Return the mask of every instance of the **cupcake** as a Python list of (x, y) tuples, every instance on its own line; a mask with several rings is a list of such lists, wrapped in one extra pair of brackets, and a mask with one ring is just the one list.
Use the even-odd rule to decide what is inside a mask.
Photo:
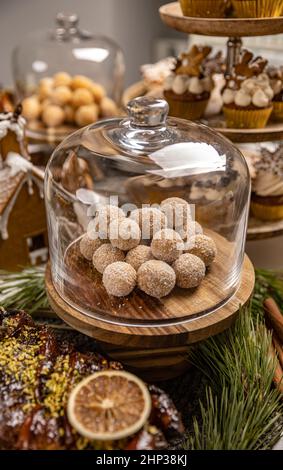
[(263, 72), (267, 63), (268, 62), (260, 57), (253, 59), (253, 54), (248, 51), (243, 51), (240, 61), (236, 66), (232, 78), (228, 82), (223, 92), (223, 111), (225, 116), (227, 127), (232, 128), (261, 128), (265, 127), (273, 109), (272, 101), (274, 96), (274, 93), (271, 87), (270, 80), (267, 74)]
[(230, 0), (180, 0), (181, 8), (184, 16), (195, 17), (211, 17), (218, 18), (225, 17), (226, 12), (230, 5)]
[(234, 8), (237, 18), (254, 18), (273, 17), (277, 17), (282, 14), (283, 4), (283, 0), (232, 0), (232, 4)]
[(276, 68), (278, 67), (268, 67), (268, 73), (273, 91), (274, 94), (273, 103), (272, 119), (276, 121), (283, 121), (283, 67)]
[(169, 114), (172, 116), (192, 120), (197, 120), (201, 118), (205, 111), (213, 85), (212, 81), (210, 76), (205, 74), (204, 66), (205, 60), (211, 51), (211, 47), (199, 47), (194, 45), (188, 53), (183, 53), (178, 60), (174, 70), (166, 79), (164, 85), (164, 96), (169, 105)]
[(254, 217), (266, 221), (274, 221), (283, 219), (283, 144), (261, 144), (261, 157), (254, 162), (255, 174), (252, 185), (251, 212)]

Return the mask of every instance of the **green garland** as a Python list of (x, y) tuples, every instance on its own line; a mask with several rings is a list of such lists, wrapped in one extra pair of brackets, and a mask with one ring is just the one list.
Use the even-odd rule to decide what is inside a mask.
[[(280, 437), (283, 427), (283, 417), (282, 398), (272, 384), (275, 360), (270, 357), (271, 336), (263, 324), (263, 300), (271, 295), (283, 310), (283, 274), (264, 270), (257, 270), (255, 291), (249, 308), (243, 308), (234, 327), (223, 333), (202, 343), (190, 354), (190, 359), (206, 378), (205, 398), (201, 402), (193, 420), (193, 425), (185, 447), (191, 449), (262, 449), (271, 448)], [(0, 304), (6, 308), (18, 308), (25, 309), (31, 313), (48, 307), (44, 284), (44, 268), (30, 268), (18, 273), (0, 272)]]

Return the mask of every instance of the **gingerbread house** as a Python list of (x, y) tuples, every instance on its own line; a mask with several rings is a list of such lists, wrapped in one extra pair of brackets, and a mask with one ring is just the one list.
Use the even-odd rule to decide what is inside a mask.
[(35, 265), (46, 261), (48, 256), (47, 241), (47, 231), (43, 193), (43, 182), (44, 172), (29, 161), (24, 137), (25, 121), (20, 114), (21, 110), (19, 106), (14, 112), (0, 113), (0, 269), (19, 270), (28, 265)]

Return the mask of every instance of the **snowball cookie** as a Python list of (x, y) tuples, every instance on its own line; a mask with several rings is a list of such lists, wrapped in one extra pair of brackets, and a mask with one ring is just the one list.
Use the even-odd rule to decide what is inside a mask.
[(58, 72), (53, 76), (54, 86), (54, 87), (65, 86), (70, 86), (72, 82), (72, 78), (68, 73), (64, 72)]
[(72, 103), (75, 108), (85, 105), (88, 105), (93, 103), (93, 98), (92, 94), (88, 89), (82, 88), (78, 88), (73, 92), (72, 99)]
[(137, 283), (139, 288), (144, 292), (152, 297), (161, 298), (167, 295), (171, 292), (175, 285), (176, 280), (176, 276), (173, 268), (166, 263), (162, 261), (156, 260), (150, 260), (141, 265), (137, 273)]
[(188, 253), (183, 254), (173, 263), (172, 268), (174, 269), (176, 276), (176, 285), (179, 287), (188, 289), (197, 287), (202, 281), (204, 279), (206, 270), (204, 262), (196, 256)]
[(122, 219), (116, 219), (110, 223), (109, 228), (109, 235), (110, 241), (113, 246), (122, 250), (127, 251), (139, 245), (141, 238), (141, 231), (138, 224), (135, 221), (128, 218), (124, 218)]
[(115, 116), (117, 116), (118, 112), (118, 108), (115, 102), (110, 98), (105, 96), (100, 102), (100, 106), (102, 117), (107, 118)]
[(151, 246), (151, 250), (154, 257), (158, 259), (166, 262), (171, 263), (177, 259), (180, 255), (182, 253), (184, 244), (182, 239), (179, 234), (175, 231), (171, 229), (163, 229), (157, 232), (156, 232), (152, 240)]
[(37, 97), (35, 96), (31, 96), (26, 98), (22, 101), (22, 113), (24, 117), (28, 120), (33, 120), (37, 119), (40, 115), (41, 111), (41, 106), (39, 101)]
[(89, 225), (89, 229), (99, 233), (99, 237), (102, 239), (109, 239), (109, 226), (112, 220), (124, 218), (126, 217), (122, 209), (117, 206), (113, 205), (106, 205), (102, 206), (97, 210), (95, 218), (91, 221)]
[(137, 275), (135, 269), (127, 263), (118, 261), (111, 264), (107, 266), (103, 274), (103, 283), (106, 290), (108, 294), (118, 297), (123, 297), (129, 295), (133, 290), (135, 288)]
[(197, 256), (203, 261), (206, 266), (210, 266), (214, 260), (217, 254), (217, 248), (215, 243), (212, 238), (202, 234), (200, 234), (190, 238), (187, 242), (186, 252), (188, 252)]
[(96, 103), (100, 103), (103, 98), (105, 97), (106, 93), (106, 92), (105, 88), (101, 85), (95, 82), (92, 82), (88, 89), (90, 90), (93, 95), (96, 102)]
[(81, 254), (88, 260), (92, 260), (94, 253), (105, 241), (98, 238), (98, 234), (96, 237), (91, 235), (90, 237), (88, 233), (87, 233), (83, 235), (83, 236), (80, 240), (80, 241), (79, 245)]
[(72, 78), (71, 83), (70, 85), (72, 89), (85, 88), (89, 88), (91, 87), (93, 83), (90, 79), (83, 75), (77, 75)]
[(192, 219), (191, 210), (189, 204), (183, 199), (176, 197), (172, 197), (166, 199), (162, 201), (160, 206), (162, 211), (163, 211), (167, 218), (168, 223), (168, 227), (176, 230), (180, 235), (183, 239), (186, 238), (190, 220)]
[(46, 126), (51, 127), (55, 127), (59, 126), (64, 123), (65, 115), (63, 109), (59, 106), (50, 104), (46, 106), (43, 110), (42, 115), (42, 120)]
[(167, 221), (166, 217), (164, 213), (158, 209), (154, 208), (146, 207), (147, 208), (136, 209), (131, 212), (129, 217), (133, 220), (139, 225), (142, 235), (142, 240), (150, 240), (157, 231), (159, 231), (167, 226)]
[(72, 91), (66, 86), (62, 85), (54, 89), (51, 94), (50, 97), (53, 103), (59, 105), (64, 105), (68, 103), (72, 100), (72, 95), (73, 97)]
[(137, 271), (142, 264), (150, 260), (154, 259), (151, 250), (149, 246), (142, 245), (138, 245), (138, 246), (132, 249), (127, 253), (126, 258), (126, 262), (128, 263)]
[(76, 110), (74, 118), (77, 125), (81, 127), (88, 125), (97, 121), (99, 114), (99, 110), (97, 105), (93, 103), (94, 104), (85, 105), (81, 106)]
[(93, 264), (96, 270), (102, 274), (108, 265), (118, 261), (124, 261), (125, 256), (124, 252), (114, 247), (109, 243), (104, 243), (96, 250), (93, 256)]

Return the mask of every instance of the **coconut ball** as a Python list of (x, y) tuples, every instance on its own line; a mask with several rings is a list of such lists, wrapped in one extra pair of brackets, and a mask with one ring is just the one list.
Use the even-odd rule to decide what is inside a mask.
[(90, 230), (94, 230), (94, 231), (99, 233), (99, 237), (102, 239), (109, 239), (109, 226), (111, 221), (117, 219), (125, 218), (125, 214), (122, 209), (117, 206), (111, 205), (106, 205), (100, 207), (97, 212), (95, 218), (91, 221), (89, 226)]
[(99, 110), (96, 104), (92, 103), (94, 104), (84, 105), (79, 107), (75, 113), (75, 121), (78, 126), (85, 126), (97, 121), (99, 113)]
[(93, 83), (89, 86), (89, 89), (93, 95), (94, 99), (95, 99), (96, 103), (100, 103), (103, 98), (105, 97), (106, 93), (106, 92), (105, 88), (101, 85), (95, 82), (91, 82)]
[(122, 250), (126, 251), (130, 250), (140, 244), (141, 236), (141, 231), (138, 224), (135, 221), (128, 218), (123, 219), (117, 219), (112, 221), (109, 226), (109, 235), (110, 241), (113, 246)]
[(164, 213), (158, 209), (154, 208), (149, 208), (144, 208), (133, 210), (130, 215), (130, 218), (136, 222), (139, 226), (141, 230), (143, 240), (147, 240), (151, 239), (156, 232), (167, 227), (167, 220)]
[(93, 264), (96, 270), (102, 274), (108, 265), (118, 261), (124, 261), (125, 256), (124, 252), (114, 247), (109, 243), (104, 243), (96, 250), (93, 256)]
[(166, 262), (171, 263), (177, 259), (180, 255), (182, 253), (184, 244), (179, 234), (175, 231), (171, 229), (163, 229), (157, 232), (156, 232), (152, 240), (151, 247), (152, 253), (154, 257), (158, 259)]
[(107, 118), (115, 116), (118, 114), (118, 108), (115, 102), (114, 102), (111, 98), (104, 96), (100, 102), (100, 106), (102, 117)]
[(88, 236), (90, 235), (86, 233), (81, 239), (79, 245), (81, 254), (88, 260), (92, 260), (94, 253), (104, 242), (104, 241), (99, 239), (97, 233), (97, 237), (93, 236)]
[(61, 106), (66, 104), (72, 100), (72, 96), (73, 96), (72, 92), (67, 86), (63, 86), (63, 85), (56, 88), (55, 88), (50, 97), (53, 103)]
[(190, 238), (187, 242), (188, 246), (185, 251), (197, 256), (204, 262), (205, 266), (210, 266), (214, 260), (217, 254), (217, 248), (215, 243), (212, 238), (202, 234), (200, 234)]
[(203, 229), (201, 225), (197, 222), (195, 221), (191, 221), (189, 224), (187, 233), (186, 238), (186, 240), (189, 240), (190, 238), (199, 234), (203, 234)]
[(71, 77), (68, 73), (64, 72), (59, 72), (55, 74), (53, 78), (54, 82), (54, 87), (65, 86), (70, 86), (72, 82), (72, 78)]
[(77, 75), (72, 78), (71, 83), (70, 85), (72, 89), (85, 88), (91, 88), (91, 87), (93, 83), (90, 79), (83, 75)]
[(183, 239), (186, 238), (190, 220), (192, 219), (191, 210), (189, 204), (183, 199), (176, 197), (172, 197), (164, 200), (161, 204), (161, 209), (167, 217), (168, 226), (178, 232)]
[(150, 260), (154, 259), (150, 247), (143, 245), (139, 245), (129, 251), (126, 256), (126, 262), (128, 263), (137, 271), (142, 264)]
[(59, 126), (64, 123), (65, 115), (63, 109), (59, 106), (50, 104), (46, 106), (43, 110), (42, 115), (42, 121), (49, 127), (55, 127)]
[(118, 261), (108, 265), (105, 270), (103, 274), (103, 284), (106, 289), (108, 294), (118, 297), (123, 297), (129, 295), (133, 290), (135, 288), (137, 275), (135, 269), (127, 263)]
[(40, 115), (41, 111), (41, 106), (39, 101), (37, 97), (35, 96), (31, 96), (26, 98), (22, 101), (22, 113), (24, 117), (28, 120), (33, 120), (37, 119)]
[(147, 294), (153, 297), (161, 298), (167, 295), (171, 292), (175, 285), (176, 280), (176, 276), (173, 268), (166, 263), (162, 261), (158, 260), (150, 260), (141, 265), (137, 273), (137, 283), (139, 288)]
[(206, 269), (204, 263), (201, 259), (194, 255), (188, 253), (184, 253), (173, 263), (172, 268), (174, 269), (176, 276), (176, 286), (183, 288), (194, 288), (200, 285), (205, 276)]
[(88, 89), (84, 88), (77, 88), (73, 93), (72, 98), (72, 102), (73, 106), (77, 108), (84, 105), (89, 105), (93, 103), (93, 98), (92, 94)]

